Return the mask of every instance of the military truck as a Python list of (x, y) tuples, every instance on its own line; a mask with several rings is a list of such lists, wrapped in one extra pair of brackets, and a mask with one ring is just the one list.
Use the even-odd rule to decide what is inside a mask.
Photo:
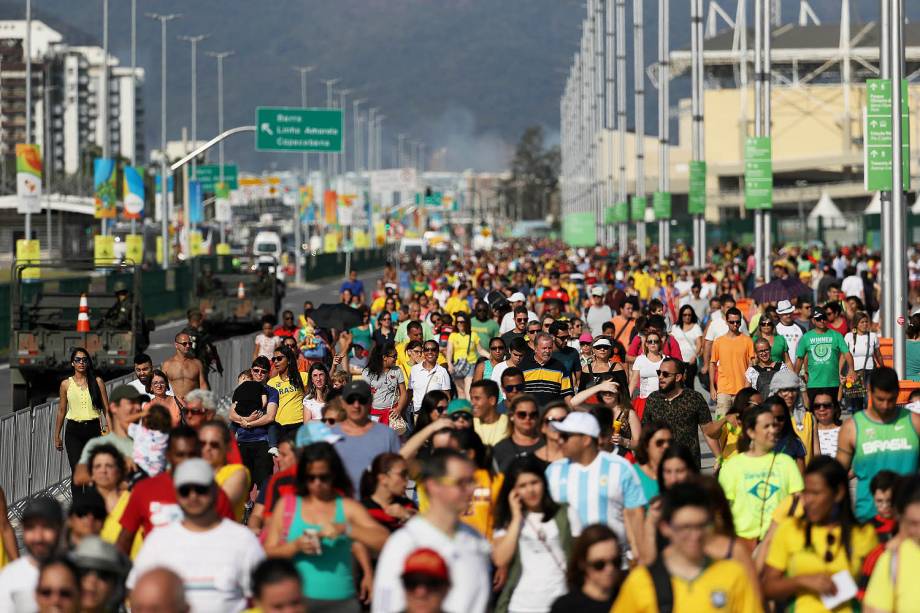
[[(105, 379), (133, 371), (133, 356), (149, 345), (149, 332), (155, 328), (152, 321), (144, 320), (141, 305), (141, 270), (131, 262), (107, 261), (98, 266), (94, 260), (80, 260), (65, 263), (48, 261), (33, 263), (14, 262), (12, 267), (10, 311), (11, 315), (10, 358), (14, 410), (22, 408), (56, 394), (59, 382), (71, 372), (70, 355), (74, 347), (83, 347), (90, 353), (96, 372)], [(78, 320), (81, 298), (85, 294), (87, 301), (89, 331), (79, 331)], [(55, 277), (50, 279), (29, 279), (29, 270), (41, 268), (43, 276)]]
[(210, 326), (237, 327), (243, 329), (259, 329), (262, 319), (266, 315), (276, 316), (285, 292), (285, 286), (278, 278), (279, 264), (276, 258), (264, 255), (256, 257), (219, 255), (192, 258), (193, 275), (192, 304), (198, 306)]

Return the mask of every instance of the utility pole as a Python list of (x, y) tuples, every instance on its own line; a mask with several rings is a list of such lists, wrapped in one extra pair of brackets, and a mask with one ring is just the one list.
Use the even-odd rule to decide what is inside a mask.
[[(332, 172), (333, 168), (332, 163), (335, 154), (321, 156), (324, 179), (324, 188), (328, 189), (332, 181)], [(326, 87), (326, 108), (334, 108), (333, 95), (333, 86), (339, 82), (339, 78), (322, 80)]]
[[(223, 84), (223, 61), (225, 58), (233, 55), (234, 51), (226, 51), (222, 52), (208, 52), (207, 55), (217, 59), (218, 119), (218, 134), (224, 133), (224, 106), (223, 93), (224, 89)], [(219, 182), (224, 183), (224, 144), (222, 140), (218, 145), (219, 169)], [(225, 225), (222, 221), (220, 224), (220, 237), (221, 243), (225, 243)]]
[[(691, 78), (692, 82), (691, 97), (692, 121), (692, 161), (705, 163), (703, 96), (703, 0), (691, 0)], [(693, 263), (695, 268), (700, 269), (705, 266), (706, 244), (706, 225), (704, 212), (693, 215)]]
[[(194, 36), (179, 36), (178, 39), (189, 42), (191, 46), (191, 139), (193, 143), (193, 148), (198, 147), (197, 138), (197, 44), (201, 41), (206, 39), (210, 35), (198, 35)], [(197, 161), (193, 158), (191, 162), (191, 175), (193, 179), (197, 179)]]
[[(109, 83), (109, 58), (108, 54), (109, 44), (109, 0), (103, 0), (103, 43), (102, 66), (100, 94), (99, 119), (102, 129), (102, 159), (111, 159), (110, 126), (109, 122), (110, 116)], [(102, 237), (107, 235), (107, 220), (103, 218), (100, 221)]]
[[(310, 243), (310, 228), (308, 228), (305, 242), (302, 233), (303, 229), (303, 221), (301, 213), (301, 204), (299, 201), (294, 208), (294, 217), (293, 222), (295, 233), (295, 273), (298, 284), (302, 281), (302, 270), (301, 259), (303, 251), (303, 242)], [(294, 70), (298, 71), (300, 75), (301, 97), (301, 104), (302, 108), (308, 108), (307, 87), (307, 75), (314, 70), (314, 66), (295, 66)], [(303, 184), (306, 188), (309, 184), (309, 179), (308, 154), (304, 151), (302, 158)]]
[(376, 170), (374, 151), (375, 151), (375, 135), (376, 129), (375, 125), (376, 119), (377, 107), (371, 107), (368, 112), (367, 129), (367, 148), (366, 152), (367, 166), (367, 170)]
[(161, 248), (162, 266), (165, 271), (169, 268), (169, 258), (170, 250), (168, 228), (168, 173), (167, 132), (166, 124), (167, 120), (167, 99), (166, 95), (167, 73), (167, 47), (166, 28), (169, 21), (179, 18), (182, 14), (167, 14), (147, 13), (147, 17), (160, 21), (161, 29), (161, 168), (160, 172), (161, 194)]
[(889, 216), (891, 243), (891, 264), (890, 275), (886, 282), (892, 284), (893, 348), (894, 366), (898, 373), (899, 379), (904, 379), (906, 374), (906, 340), (905, 327), (909, 308), (906, 283), (907, 276), (905, 255), (907, 246), (906, 233), (906, 215), (903, 168), (903, 153), (902, 146), (905, 137), (902, 122), (902, 98), (905, 93), (901, 89), (901, 81), (905, 72), (903, 38), (903, 0), (890, 0), (891, 4), (890, 12), (889, 57), (892, 100), (891, 108), (892, 134), (892, 179), (891, 212)]
[[(32, 21), (31, 12), (31, 0), (26, 0), (26, 30), (24, 36), (24, 48), (23, 52), (26, 69), (26, 80), (25, 85), (26, 107), (25, 144), (32, 144), (32, 73), (31, 40)], [(25, 240), (31, 240), (31, 212), (26, 212), (25, 217), (24, 226)], [(47, 143), (45, 148), (47, 151)]]
[[(626, 103), (627, 97), (626, 38), (625, 29), (626, 11), (625, 0), (616, 0), (616, 52), (617, 118), (617, 127), (619, 146), (618, 160), (619, 164), (619, 189), (617, 197), (618, 206), (626, 206), (626, 219), (628, 219), (627, 160), (626, 134), (627, 114)], [(618, 240), (621, 257), (628, 252), (628, 222), (624, 221), (619, 224), (619, 235)], [(610, 9), (608, 0), (608, 13)]]
[[(669, 8), (670, 0), (659, 0), (658, 31), (658, 60), (659, 66), (658, 81), (659, 165), (658, 190), (666, 197), (670, 197), (669, 162), (669, 84), (670, 76), (669, 53)], [(659, 233), (659, 260), (665, 261), (669, 255), (670, 247), (669, 235), (670, 219), (659, 219), (658, 223)]]
[(361, 151), (359, 121), (359, 106), (368, 101), (363, 98), (352, 100), (353, 110), (353, 169), (357, 175), (360, 171), (360, 163)]
[(347, 110), (346, 97), (351, 94), (354, 90), (346, 89), (341, 89), (338, 93), (340, 97), (340, 107), (342, 111), (343, 122), (342, 123), (342, 150), (340, 154), (341, 164), (341, 173), (343, 176), (348, 173), (347, 136)]
[[(633, 7), (633, 22), (634, 32), (633, 39), (634, 61), (634, 95), (635, 137), (636, 141), (635, 150), (635, 198), (644, 203), (646, 198), (645, 173), (645, 77), (643, 0), (634, 0)], [(642, 208), (640, 217), (636, 220), (637, 248), (640, 259), (644, 259), (646, 255), (646, 232), (645, 213), (647, 203)]]
[[(755, 137), (770, 137), (770, 110), (771, 28), (772, 0), (755, 0), (755, 55), (754, 59), (755, 81)], [(769, 281), (771, 269), (769, 262), (771, 253), (770, 240), (770, 213), (758, 207), (755, 211), (755, 277)]]

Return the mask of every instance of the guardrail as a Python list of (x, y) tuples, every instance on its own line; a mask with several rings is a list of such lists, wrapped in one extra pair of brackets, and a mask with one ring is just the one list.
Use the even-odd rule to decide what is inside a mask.
[[(66, 453), (54, 448), (54, 427), (59, 403), (57, 399), (0, 418), (0, 486), (4, 490), (9, 506), (10, 517), (18, 517), (22, 507), (28, 499), (42, 492), (61, 493), (68, 495), (71, 473)], [(250, 368), (254, 334), (219, 341), (216, 344), (224, 369), (222, 374), (212, 373), (209, 379), (210, 386), (217, 396), (219, 409), (227, 409), (240, 371)], [(105, 382), (109, 394), (117, 386), (133, 379), (134, 375), (127, 375)]]

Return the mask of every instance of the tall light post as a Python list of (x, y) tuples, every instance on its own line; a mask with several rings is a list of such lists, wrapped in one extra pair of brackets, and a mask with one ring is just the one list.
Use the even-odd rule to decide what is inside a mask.
[(902, 254), (906, 253), (907, 242), (906, 231), (907, 227), (902, 158), (904, 137), (902, 121), (902, 91), (900, 86), (904, 73), (903, 25), (904, 21), (902, 0), (891, 0), (889, 41), (890, 45), (889, 57), (892, 96), (891, 113), (892, 139), (892, 184), (890, 226), (892, 265), (888, 282), (892, 283), (892, 305), (891, 312), (895, 320), (893, 327), (893, 350), (894, 366), (901, 380), (906, 376), (906, 346), (905, 323), (908, 314), (906, 258)]
[[(692, 89), (691, 93), (692, 119), (692, 161), (705, 163), (705, 157), (703, 115), (703, 47), (704, 43), (703, 30), (703, 0), (691, 0), (691, 71)], [(705, 264), (706, 242), (706, 232), (705, 211), (693, 215), (693, 246), (694, 256), (693, 260), (695, 268), (702, 268)], [(703, 197), (705, 202), (705, 191)]]
[[(204, 33), (204, 35), (186, 36), (179, 36), (177, 39), (189, 42), (191, 47), (191, 137), (193, 150), (198, 146), (197, 137), (197, 44), (210, 36)], [(194, 158), (191, 162), (191, 175), (193, 179), (197, 179), (197, 163)]]
[(348, 158), (347, 153), (347, 136), (346, 132), (347, 128), (347, 112), (346, 97), (351, 94), (354, 90), (346, 89), (342, 89), (338, 91), (340, 98), (340, 107), (343, 117), (341, 141), (342, 139), (342, 149), (340, 154), (341, 164), (341, 173), (344, 177), (348, 170), (347, 163)]
[[(301, 256), (303, 251), (302, 246), (304, 242), (302, 234), (303, 224), (300, 202), (294, 206), (294, 217), (293, 222), (295, 233), (295, 273), (298, 284), (302, 278)], [(294, 66), (293, 69), (299, 72), (300, 76), (301, 94), (301, 104), (302, 108), (307, 108), (308, 103), (307, 96), (307, 74), (314, 70), (314, 66)], [(305, 187), (309, 184), (309, 178), (308, 155), (305, 151), (302, 155), (302, 161), (303, 183)], [(307, 234), (307, 241), (309, 244), (309, 228)]]
[(368, 112), (367, 127), (366, 165), (369, 171), (376, 170), (374, 154), (375, 148), (375, 127), (377, 107), (371, 107)]
[[(136, 47), (137, 31), (137, 13), (136, 0), (131, 0), (130, 50), (132, 99), (132, 108), (136, 114), (136, 108), (137, 100), (136, 96), (137, 86), (136, 81), (137, 59)], [(136, 165), (137, 161), (136, 156), (137, 145), (136, 141), (137, 137), (135, 128), (134, 132), (135, 136), (132, 143), (133, 147), (129, 157), (132, 165)], [(135, 219), (131, 220), (131, 233), (135, 234)]]
[(375, 148), (374, 152), (375, 166), (378, 170), (382, 168), (382, 149), (383, 123), (387, 118), (386, 116), (379, 113), (379, 111), (375, 118), (375, 134), (374, 138)]
[[(222, 52), (207, 52), (207, 56), (217, 59), (217, 79), (218, 101), (218, 134), (223, 134), (224, 128), (223, 73), (223, 60), (233, 55), (234, 51), (224, 51)], [(224, 144), (223, 140), (218, 145), (218, 171), (220, 184), (224, 182)], [(220, 233), (221, 243), (225, 243), (225, 225), (222, 221), (220, 224)]]
[(406, 139), (406, 135), (403, 133), (399, 133), (397, 139), (398, 143), (397, 148), (397, 158), (396, 162), (398, 168), (402, 168), (404, 165), (403, 156), (403, 152), (404, 142)]
[[(659, 157), (659, 164), (658, 190), (667, 198), (670, 187), (669, 172), (670, 168), (669, 159), (669, 81), (670, 77), (669, 54), (669, 8), (670, 0), (659, 0), (658, 31), (658, 59), (659, 63), (658, 84)], [(659, 260), (666, 260), (670, 250), (669, 239), (670, 219), (661, 219), (659, 223)]]
[[(26, 0), (26, 29), (24, 37), (24, 48), (23, 52), (26, 66), (26, 84), (25, 82), (26, 110), (25, 143), (29, 145), (32, 141), (32, 72), (31, 49), (31, 32), (32, 28), (31, 7), (31, 0)], [(31, 240), (31, 213), (25, 213), (24, 231), (26, 240)]]
[[(645, 202), (646, 195), (645, 174), (645, 73), (643, 0), (634, 0), (633, 7), (633, 22), (634, 80), (635, 158), (635, 198), (641, 202)], [(640, 258), (644, 259), (646, 255), (646, 226), (644, 214), (647, 205), (642, 207), (641, 215), (636, 221), (637, 248)]]
[(161, 194), (161, 248), (162, 266), (164, 270), (169, 269), (169, 255), (170, 251), (168, 237), (168, 176), (167, 133), (167, 101), (166, 94), (167, 72), (167, 42), (166, 31), (168, 22), (182, 16), (177, 13), (166, 14), (147, 13), (147, 17), (158, 20), (161, 26), (161, 167), (160, 172)]
[(359, 107), (368, 100), (361, 98), (352, 101), (353, 109), (353, 168), (356, 173), (360, 172), (360, 162), (361, 152), (359, 118)]
[[(111, 159), (110, 126), (109, 122), (110, 116), (109, 83), (109, 60), (108, 56), (109, 42), (109, 0), (103, 0), (103, 44), (102, 65), (100, 89), (100, 99), (99, 120), (102, 130), (102, 159)], [(107, 236), (107, 219), (100, 219), (101, 232), (102, 236)], [(48, 117), (43, 120), (48, 121)]]
[[(332, 173), (333, 167), (332, 162), (335, 154), (329, 154), (321, 157), (323, 161), (324, 187), (328, 188), (332, 180)], [(333, 92), (333, 88), (340, 80), (338, 77), (333, 79), (327, 79), (323, 80), (326, 87), (326, 108), (334, 108)]]

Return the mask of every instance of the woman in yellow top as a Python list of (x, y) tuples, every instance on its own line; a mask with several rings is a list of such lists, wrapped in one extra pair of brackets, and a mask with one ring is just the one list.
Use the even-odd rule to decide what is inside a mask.
[(720, 456), (716, 463), (716, 471), (726, 461), (738, 452), (737, 446), (742, 434), (740, 422), (743, 413), (749, 407), (763, 403), (763, 398), (756, 389), (748, 387), (741, 390), (736, 394), (732, 406), (726, 414), (719, 435)]
[(242, 464), (228, 464), (227, 457), (231, 441), (231, 433), (225, 422), (221, 420), (212, 420), (203, 424), (199, 431), (199, 440), (201, 444), (201, 457), (211, 465), (215, 472), (215, 482), (226, 494), (234, 510), (234, 514), (237, 521), (242, 521), (246, 503), (252, 486), (249, 470)]
[[(122, 529), (120, 521), (129, 500), (130, 493), (124, 480), (126, 473), (126, 464), (124, 458), (116, 448), (108, 443), (94, 447), (88, 458), (88, 464), (93, 485), (103, 498), (108, 513), (102, 528), (100, 536), (103, 540), (114, 545)], [(133, 542), (130, 554), (133, 560), (143, 543), (143, 536), (139, 530)]]
[(0, 569), (10, 562), (18, 558), (18, 547), (14, 531), (8, 519), (7, 510), (8, 512), (6, 497), (2, 488), (0, 488)]
[(458, 312), (455, 318), (455, 331), (449, 335), (446, 349), (447, 369), (455, 381), (459, 398), (469, 399), (469, 388), (471, 384), (473, 371), (479, 356), (489, 358), (488, 352), (481, 347), (478, 334), (470, 330), (469, 314)]
[[(72, 472), (78, 462), (85, 444), (91, 439), (101, 435), (100, 417), (107, 411), (108, 403), (104, 382), (95, 373), (89, 352), (80, 346), (72, 350), (70, 361), (74, 370), (73, 374), (62, 382), (59, 389), (59, 406), (56, 418), (54, 443), (57, 449), (62, 451), (66, 447), (67, 456)], [(62, 440), (62, 430), (66, 419), (67, 427)]]
[(281, 346), (273, 352), (272, 362), (273, 368), (278, 374), (268, 380), (268, 385), (276, 389), (279, 395), (279, 402), (275, 422), (281, 426), (282, 434), (293, 436), (304, 421), (303, 403), (308, 375), (298, 370), (296, 356), (291, 349)]
[(835, 459), (825, 456), (818, 456), (806, 467), (804, 480), (805, 486), (801, 499), (804, 513), (802, 517), (789, 517), (780, 522), (770, 544), (763, 579), (764, 594), (767, 598), (790, 601), (789, 609), (801, 613), (822, 613), (831, 610), (835, 613), (850, 613), (856, 600), (849, 599), (828, 610), (820, 598), (836, 593), (839, 588), (832, 577), (837, 573), (845, 571), (852, 577), (854, 593), (864, 558), (878, 545), (875, 531), (871, 523), (860, 527), (853, 514), (849, 491), (847, 470)]

